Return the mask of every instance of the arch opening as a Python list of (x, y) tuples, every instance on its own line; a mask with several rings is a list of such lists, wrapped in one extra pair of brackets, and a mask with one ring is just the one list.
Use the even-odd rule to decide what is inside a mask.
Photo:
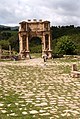
[(22, 59), (23, 57), (26, 58), (30, 58), (30, 52), (33, 53), (42, 53), (42, 57), (47, 54), (49, 59), (50, 57), (51, 59), (51, 51), (52, 53), (51, 46), (50, 27), (50, 23), (49, 21), (45, 21), (41, 22), (43, 21), (37, 21), (39, 22), (35, 21), (31, 22), (31, 21), (26, 22), (24, 21), (20, 23), (19, 32), (19, 37), (20, 51), (19, 53)]
[(30, 46), (29, 50), (30, 48), (31, 58), (33, 53), (33, 55), (36, 54), (38, 55), (36, 56), (41, 56), (42, 50), (42, 46), (41, 42), (42, 42), (40, 37), (32, 37), (29, 42), (29, 48)]

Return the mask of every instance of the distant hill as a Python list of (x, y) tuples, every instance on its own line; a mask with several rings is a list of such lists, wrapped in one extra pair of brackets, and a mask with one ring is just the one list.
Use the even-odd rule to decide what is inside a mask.
[(18, 31), (19, 27), (17, 26), (13, 27), (11, 27), (11, 30), (15, 30)]
[(69, 25), (71, 26), (51, 26), (52, 35), (52, 39), (56, 39), (61, 37), (62, 36), (67, 35), (80, 34), (80, 26), (75, 27), (74, 25)]
[(19, 27), (17, 26), (13, 26), (15, 27), (10, 26), (0, 25), (0, 31), (5, 30), (7, 30), (18, 31)]
[(20, 50), (19, 49), (19, 45), (18, 32), (19, 27), (17, 26), (13, 26), (15, 27), (10, 26), (0, 25), (0, 44), (2, 47), (2, 49), (8, 50), (9, 48), (9, 44), (12, 46), (10, 47), (16, 51)]

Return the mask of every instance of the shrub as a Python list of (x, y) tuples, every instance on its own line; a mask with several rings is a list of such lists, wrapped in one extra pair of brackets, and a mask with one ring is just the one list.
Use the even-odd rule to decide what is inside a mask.
[(60, 38), (59, 38), (55, 48), (55, 53), (60, 54), (71, 55), (75, 54), (75, 51), (76, 47), (74, 43), (69, 36), (64, 36)]

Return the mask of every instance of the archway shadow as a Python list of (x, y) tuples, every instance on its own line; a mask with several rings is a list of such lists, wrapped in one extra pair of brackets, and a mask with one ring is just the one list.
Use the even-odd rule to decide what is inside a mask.
[(42, 42), (40, 37), (32, 37), (29, 41), (29, 46), (31, 59), (36, 58), (37, 58), (41, 57), (42, 51), (42, 43), (41, 45)]

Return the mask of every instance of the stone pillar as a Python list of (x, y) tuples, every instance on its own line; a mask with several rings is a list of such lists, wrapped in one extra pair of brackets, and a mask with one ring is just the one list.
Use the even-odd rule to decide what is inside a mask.
[(20, 54), (23, 50), (23, 41), (22, 37), (18, 38), (20, 39), (19, 43), (20, 47)]
[(26, 38), (26, 50), (29, 51), (29, 46), (28, 35)]
[(23, 56), (23, 39), (20, 35), (19, 33), (19, 50), (20, 58), (24, 57)]
[(50, 34), (49, 37), (49, 50), (51, 50), (51, 45)]
[(41, 38), (42, 42), (42, 59), (44, 55), (44, 44), (43, 37)]
[(43, 51), (42, 55), (44, 56), (41, 57), (45, 56), (46, 52), (46, 44), (45, 39), (45, 35), (43, 35)]
[(9, 54), (11, 57), (11, 45), (9, 45)]
[(48, 39), (49, 43), (49, 47), (48, 54), (48, 58), (51, 58), (52, 57), (52, 53), (50, 52), (52, 52), (51, 47), (51, 39), (50, 34)]
[(78, 65), (74, 64), (72, 66), (72, 71), (77, 71), (77, 66)]
[(45, 35), (43, 35), (43, 39), (44, 47), (44, 52), (46, 49), (45, 39)]
[(30, 59), (30, 55), (29, 48), (29, 39), (27, 35), (26, 40), (26, 58)]
[(0, 58), (1, 60), (2, 52), (2, 48), (0, 44)]

